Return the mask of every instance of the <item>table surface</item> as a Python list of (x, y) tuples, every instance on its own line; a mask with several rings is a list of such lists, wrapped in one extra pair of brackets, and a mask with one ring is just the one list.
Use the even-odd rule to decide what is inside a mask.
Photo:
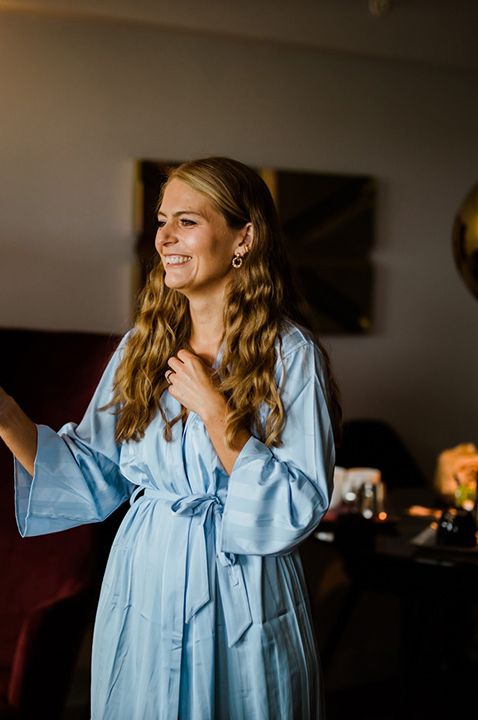
[(456, 566), (465, 564), (478, 566), (478, 544), (474, 548), (439, 544), (436, 539), (436, 519), (433, 515), (421, 516), (410, 514), (410, 508), (416, 506), (440, 513), (444, 508), (440, 507), (433, 492), (427, 488), (408, 488), (394, 491), (387, 495), (387, 519), (383, 521), (363, 519), (356, 514), (339, 509), (326, 514), (315, 533), (315, 538), (321, 542), (338, 543), (344, 552), (357, 550), (353, 546), (365, 537), (368, 528), (373, 537), (373, 557), (402, 559), (422, 563), (450, 566)]

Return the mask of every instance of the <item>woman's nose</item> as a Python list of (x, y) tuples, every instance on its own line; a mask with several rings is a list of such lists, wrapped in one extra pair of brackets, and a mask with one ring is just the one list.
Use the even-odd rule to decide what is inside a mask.
[(171, 223), (166, 223), (158, 228), (156, 234), (155, 243), (156, 249), (159, 251), (162, 246), (166, 244), (172, 243), (177, 241), (176, 240)]

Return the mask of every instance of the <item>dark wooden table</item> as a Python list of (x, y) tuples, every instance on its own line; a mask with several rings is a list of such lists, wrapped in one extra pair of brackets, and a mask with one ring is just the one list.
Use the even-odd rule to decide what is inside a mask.
[(400, 607), (399, 622), (399, 672), (395, 695), (391, 700), (395, 709), (389, 717), (422, 720), (463, 712), (469, 702), (474, 703), (474, 689), (478, 675), (478, 548), (449, 547), (436, 543), (434, 531), (429, 527), (434, 517), (419, 517), (408, 514), (407, 509), (415, 504), (440, 509), (431, 491), (414, 489), (392, 492), (388, 499), (388, 521), (365, 520), (359, 513), (330, 514), (325, 517), (314, 536), (318, 544), (332, 543), (342, 557), (344, 567), (350, 581), (348, 591), (320, 655), (326, 672), (354, 616), (354, 610), (363, 594), (372, 591), (397, 597)]

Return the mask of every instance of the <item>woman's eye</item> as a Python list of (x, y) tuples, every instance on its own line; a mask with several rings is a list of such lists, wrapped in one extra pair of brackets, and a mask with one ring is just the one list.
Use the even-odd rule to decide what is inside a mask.
[(184, 226), (193, 226), (197, 223), (193, 220), (188, 218), (181, 218), (181, 224)]
[(157, 225), (158, 229), (164, 227), (165, 223), (165, 221), (163, 220), (157, 220)]

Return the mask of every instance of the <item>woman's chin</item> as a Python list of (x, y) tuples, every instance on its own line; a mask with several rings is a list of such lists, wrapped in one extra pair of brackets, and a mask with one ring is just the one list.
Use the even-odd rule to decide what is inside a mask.
[(175, 277), (173, 273), (166, 272), (164, 278), (164, 283), (168, 288), (173, 289), (180, 290), (188, 284), (184, 280), (178, 277)]

